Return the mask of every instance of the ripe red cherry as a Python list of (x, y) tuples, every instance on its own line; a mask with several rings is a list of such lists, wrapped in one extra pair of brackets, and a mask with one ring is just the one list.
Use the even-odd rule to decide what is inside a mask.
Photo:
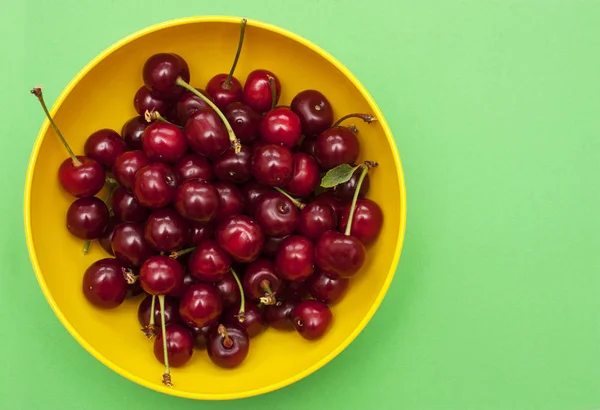
[(250, 262), (256, 259), (260, 255), (264, 242), (264, 235), (259, 225), (252, 219), (244, 215), (235, 215), (221, 221), (217, 226), (215, 234), (215, 238), (220, 246), (234, 258), (237, 262)]
[[(164, 302), (164, 308), (165, 324), (168, 325), (172, 323), (182, 323), (178, 310), (179, 302), (177, 298), (170, 296), (166, 296)], [(153, 295), (147, 295), (141, 302), (138, 307), (137, 318), (138, 316), (138, 321), (142, 327), (147, 327), (150, 323), (150, 316), (152, 308), (152, 303)], [(159, 301), (155, 297), (154, 312), (154, 325), (156, 328), (160, 328), (162, 323)]]
[(185, 124), (184, 132), (190, 147), (193, 151), (213, 160), (218, 157), (230, 147), (230, 140), (225, 126), (215, 111), (211, 109), (204, 109), (193, 113)]
[(189, 68), (185, 60), (178, 55), (173, 53), (159, 53), (153, 55), (147, 59), (143, 67), (143, 80), (146, 87), (158, 97), (166, 99), (173, 99), (179, 97), (185, 89), (176, 85), (176, 81), (179, 76), (187, 83), (189, 83), (190, 77)]
[(261, 195), (267, 192), (271, 192), (272, 190), (269, 186), (262, 184), (255, 180), (252, 180), (243, 185), (241, 189), (241, 193), (243, 198), (244, 208), (244, 212), (249, 215), (254, 215), (258, 201)]
[(338, 200), (329, 192), (325, 190), (325, 192), (317, 196), (314, 201), (326, 204), (330, 206), (333, 210), (336, 217), (336, 221), (339, 221), (342, 211), (344, 204)]
[(167, 113), (170, 108), (170, 104), (164, 99), (159, 98), (150, 92), (148, 88), (144, 86), (141, 86), (136, 93), (134, 97), (133, 104), (134, 108), (139, 115), (142, 116), (144, 115), (146, 111), (152, 112), (155, 111), (163, 115)]
[(182, 184), (177, 191), (175, 199), (175, 206), (178, 212), (185, 218), (199, 222), (209, 222), (215, 217), (219, 209), (219, 200), (218, 193), (212, 184), (202, 180), (197, 179), (187, 181)]
[(249, 145), (256, 140), (261, 118), (252, 108), (241, 102), (234, 102), (226, 107), (223, 111), (235, 134), (241, 142), (243, 144)]
[(140, 150), (136, 150), (132, 151), (128, 151), (121, 154), (116, 158), (113, 168), (113, 173), (116, 180), (124, 187), (129, 190), (133, 189), (135, 176), (139, 170), (148, 165), (150, 161), (144, 152)]
[(180, 315), (185, 322), (190, 326), (198, 327), (202, 327), (217, 321), (223, 309), (223, 304), (221, 296), (219, 292), (213, 285), (205, 283), (199, 283), (191, 286), (181, 299), (179, 309)]
[(142, 150), (142, 136), (145, 129), (148, 125), (148, 122), (141, 116), (137, 116), (128, 120), (123, 126), (121, 130), (121, 135), (123, 140), (126, 144), (129, 149), (136, 150)]
[(255, 219), (261, 227), (266, 236), (281, 237), (287, 236), (294, 232), (298, 224), (298, 210), (291, 200), (282, 194), (276, 191), (272, 191), (262, 195), (258, 201), (255, 214)]
[(232, 103), (241, 101), (243, 96), (242, 85), (235, 77), (231, 77), (227, 83), (228, 74), (217, 74), (210, 79), (206, 87), (206, 91), (218, 108), (222, 110)]
[(292, 100), (290, 108), (297, 114), (302, 125), (302, 130), (305, 135), (310, 136), (316, 136), (330, 127), (333, 122), (333, 113), (332, 106), (324, 95), (318, 91), (309, 89), (300, 92)]
[(216, 282), (224, 278), (225, 274), (229, 271), (232, 261), (230, 256), (213, 240), (205, 240), (197, 246), (190, 256), (188, 263), (188, 267), (191, 274), (200, 281), (207, 282)]
[[(173, 323), (166, 326), (165, 330), (168, 360), (170, 367), (182, 367), (192, 358), (195, 339), (190, 329), (182, 325)], [(164, 349), (161, 330), (154, 342), (154, 355), (160, 363), (165, 364)]]
[(213, 161), (214, 173), (219, 180), (229, 182), (236, 184), (241, 184), (246, 182), (252, 178), (251, 163), (252, 157), (252, 153), (250, 148), (242, 146), (240, 152), (236, 154), (231, 147), (220, 156)]
[(102, 200), (96, 197), (91, 197), (87, 198), (80, 198), (75, 200), (68, 209), (66, 219), (66, 224), (67, 228), (71, 234), (81, 239), (97, 239), (102, 236), (109, 222), (109, 213), (108, 208)]
[(190, 225), (190, 235), (191, 235), (190, 239), (189, 246), (196, 246), (204, 240), (212, 238), (214, 232), (214, 228), (212, 223), (204, 223), (192, 221)]
[(284, 186), (290, 182), (293, 176), (294, 168), (294, 163), (291, 151), (285, 147), (271, 144), (260, 147), (254, 153), (252, 159), (252, 174), (257, 181), (266, 185), (279, 187)]
[(176, 163), (173, 167), (174, 172), (176, 173), (181, 183), (193, 179), (200, 179), (209, 182), (213, 182), (214, 177), (211, 165), (205, 157), (195, 153), (188, 153)]
[[(182, 94), (177, 101), (176, 106), (177, 118), (181, 124), (185, 124), (188, 120), (191, 115), (198, 111), (205, 109), (209, 109), (210, 107), (206, 102), (196, 95), (190, 91), (186, 90)], [(199, 92), (206, 96), (206, 92), (202, 89), (196, 88)]]
[(219, 325), (217, 329), (209, 336), (207, 344), (207, 350), (209, 357), (213, 363), (222, 368), (234, 368), (238, 366), (244, 361), (248, 354), (249, 348), (249, 338), (246, 331), (242, 328), (234, 324), (229, 324), (225, 325)]
[(296, 114), (290, 109), (286, 107), (277, 107), (266, 113), (261, 120), (259, 132), (262, 140), (269, 144), (282, 145), (291, 148), (297, 145), (301, 135), (301, 125), (300, 120)]
[(236, 186), (228, 182), (218, 182), (213, 185), (217, 191), (219, 199), (219, 210), (214, 220), (221, 220), (233, 215), (241, 213), (244, 205), (242, 194)]
[(124, 222), (128, 221), (133, 222), (144, 222), (147, 218), (149, 214), (149, 209), (140, 205), (134, 195), (123, 187), (119, 187), (112, 193), (111, 200), (112, 209), (115, 215), (119, 220)]
[(125, 143), (118, 133), (111, 129), (101, 129), (91, 134), (87, 139), (84, 146), (84, 152), (86, 156), (93, 159), (108, 168), (112, 168), (115, 162), (117, 156), (126, 151), (127, 148)]
[(83, 276), (82, 289), (84, 295), (89, 302), (97, 307), (105, 309), (110, 309), (118, 307), (125, 299), (128, 288), (127, 283), (123, 275), (123, 271), (125, 267), (120, 261), (110, 258), (105, 258), (92, 263), (86, 270)]
[(320, 174), (319, 167), (315, 159), (311, 156), (305, 153), (293, 153), (293, 165), (294, 171), (291, 179), (285, 187), (285, 189), (289, 194), (301, 197), (310, 195), (316, 188), (319, 184), (320, 178)]
[(307, 287), (310, 293), (313, 297), (315, 299), (329, 305), (335, 304), (341, 300), (345, 294), (349, 286), (350, 281), (348, 278), (334, 277), (322, 271), (317, 271), (306, 280)]
[(185, 155), (187, 148), (187, 142), (184, 133), (178, 126), (166, 122), (155, 121), (146, 128), (142, 137), (143, 150), (151, 161), (165, 162), (170, 164), (175, 163)]
[(307, 300), (299, 303), (291, 312), (292, 322), (295, 328), (301, 336), (308, 340), (315, 340), (321, 338), (327, 331), (330, 327), (332, 320), (332, 314), (328, 307), (324, 303), (314, 300)]
[(184, 275), (182, 265), (175, 260), (167, 256), (158, 255), (151, 257), (144, 262), (140, 269), (139, 278), (141, 286), (148, 294), (155, 295), (167, 295), (180, 289), (183, 285), (183, 279)]
[(329, 129), (320, 134), (317, 138), (315, 149), (315, 158), (323, 170), (328, 170), (342, 164), (351, 164), (356, 162), (358, 157), (360, 145), (356, 136), (349, 128), (342, 126), (336, 126)]
[(364, 245), (357, 238), (350, 236), (331, 230), (324, 233), (319, 239), (315, 245), (314, 257), (316, 265), (322, 270), (330, 274), (342, 277), (350, 277), (357, 273), (364, 263), (366, 252)]
[(133, 193), (140, 204), (149, 208), (161, 208), (170, 204), (173, 200), (177, 192), (178, 179), (171, 167), (163, 163), (152, 163), (140, 169), (136, 174), (134, 178)]
[(337, 225), (337, 219), (333, 208), (325, 201), (316, 200), (305, 205), (305, 207), (299, 212), (298, 229), (299, 233), (311, 239), (316, 240), (326, 231), (335, 229)]
[(279, 249), (275, 258), (275, 269), (278, 275), (282, 278), (289, 281), (302, 281), (309, 277), (314, 272), (314, 245), (310, 240), (302, 236), (296, 235), (292, 235), (283, 241)]
[(316, 157), (316, 150), (315, 150), (317, 139), (314, 137), (305, 137), (299, 147), (299, 151), (307, 154), (314, 158)]
[(72, 158), (67, 158), (60, 166), (58, 172), (59, 181), (64, 189), (70, 194), (78, 198), (91, 197), (100, 192), (105, 182), (105, 171), (102, 165), (98, 162), (90, 158), (83, 156), (77, 156), (78, 164), (74, 163)]
[(263, 255), (269, 258), (274, 258), (276, 255), (282, 242), (287, 236), (282, 237), (266, 237), (263, 249)]
[(260, 302), (266, 305), (270, 305), (275, 304), (277, 295), (284, 287), (284, 282), (276, 275), (274, 266), (271, 260), (264, 258), (260, 258), (247, 265), (242, 282), (244, 291), (247, 296), (256, 302)]
[(155, 250), (165, 252), (175, 251), (184, 247), (189, 240), (189, 228), (183, 218), (174, 210), (170, 208), (157, 209), (149, 216), (145, 226), (145, 236), (146, 240)]
[[(343, 203), (351, 201), (354, 195), (358, 181), (360, 177), (361, 172), (354, 172), (351, 177), (348, 181), (337, 185), (329, 189), (329, 190), (334, 197)], [(363, 180), (359, 193), (359, 197), (364, 197), (368, 193), (370, 186), (370, 181), (369, 174), (366, 174)]]
[(239, 306), (233, 306), (223, 313), (222, 319), (225, 323), (238, 325), (245, 329), (249, 337), (252, 338), (256, 337), (266, 329), (266, 323), (261, 309), (254, 304), (246, 301), (244, 307), (243, 321), (240, 321), (239, 312)]
[(272, 106), (273, 100), (270, 81), (269, 81), (271, 77), (273, 79), (276, 92), (275, 105), (279, 99), (281, 91), (281, 86), (279, 80), (272, 72), (262, 69), (251, 71), (245, 81), (243, 92), (243, 102), (254, 110), (260, 113), (268, 111)]
[(278, 298), (277, 302), (273, 305), (264, 306), (264, 316), (268, 325), (273, 328), (284, 331), (295, 330), (291, 320), (291, 312), (298, 302), (300, 301), (290, 296), (286, 296), (282, 298)]
[(223, 305), (225, 309), (231, 306), (236, 306), (239, 308), (241, 297), (240, 290), (235, 279), (231, 273), (232, 272), (227, 272), (221, 280), (215, 283), (215, 286), (218, 290), (223, 300)]
[(152, 255), (152, 249), (145, 239), (143, 226), (132, 222), (125, 222), (116, 226), (113, 233), (111, 241), (111, 247), (116, 257), (128, 266), (139, 266)]
[[(377, 203), (369, 199), (358, 199), (356, 203), (356, 207), (354, 212), (350, 235), (360, 240), (365, 246), (374, 242), (378, 236), (381, 230), (383, 222), (383, 212)], [(348, 221), (351, 204), (347, 204), (343, 210), (340, 222), (339, 229), (342, 233), (345, 231)]]

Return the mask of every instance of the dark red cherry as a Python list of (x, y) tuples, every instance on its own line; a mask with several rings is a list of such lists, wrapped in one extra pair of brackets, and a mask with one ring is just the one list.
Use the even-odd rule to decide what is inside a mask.
[(269, 326), (278, 330), (286, 331), (295, 330), (291, 320), (291, 312), (298, 302), (300, 301), (292, 297), (287, 296), (282, 298), (278, 298), (274, 305), (265, 306), (264, 311), (264, 316), (266, 321)]
[(148, 123), (143, 116), (137, 116), (128, 120), (123, 126), (121, 130), (121, 135), (123, 140), (126, 144), (129, 149), (136, 150), (142, 150), (142, 136), (145, 129), (148, 125)]
[(319, 239), (315, 245), (314, 255), (315, 263), (320, 269), (330, 274), (342, 277), (351, 277), (361, 268), (365, 260), (366, 252), (364, 245), (357, 238), (334, 231), (326, 231)]
[(118, 307), (125, 299), (128, 290), (128, 286), (123, 274), (125, 267), (119, 260), (110, 258), (105, 258), (94, 262), (87, 268), (83, 276), (82, 287), (83, 294), (90, 303), (97, 307), (105, 309), (110, 309)]
[(242, 143), (248, 145), (255, 141), (258, 136), (258, 131), (261, 118), (252, 108), (241, 102), (234, 102), (226, 107), (223, 111), (235, 134)]
[(316, 200), (309, 203), (299, 212), (298, 231), (299, 233), (311, 239), (316, 240), (324, 233), (329, 230), (334, 230), (337, 225), (337, 220), (336, 215), (333, 209), (326, 201), (320, 200)]
[(318, 135), (333, 125), (333, 113), (332, 106), (324, 95), (318, 91), (309, 89), (302, 91), (295, 96), (291, 103), (291, 110), (297, 114), (302, 125), (302, 130), (305, 135), (312, 136)]
[(252, 153), (250, 148), (242, 146), (240, 152), (236, 154), (231, 147), (220, 156), (213, 161), (214, 173), (219, 180), (236, 184), (241, 184), (249, 181), (252, 177), (251, 163), (252, 157)]
[(341, 215), (344, 204), (335, 198), (330, 192), (327, 191), (319, 195), (318, 195), (314, 201), (317, 202), (324, 203), (330, 206), (333, 210), (337, 221), (341, 218)]
[(225, 126), (215, 111), (211, 109), (203, 109), (192, 114), (186, 123), (184, 130), (187, 140), (192, 150), (211, 159), (215, 159), (226, 151), (230, 146), (230, 140)]
[(264, 235), (260, 227), (257, 222), (245, 215), (234, 215), (223, 220), (218, 223), (215, 234), (215, 238), (218, 244), (238, 262), (250, 262), (259, 256), (264, 243)]
[(320, 181), (320, 174), (319, 167), (315, 159), (311, 156), (305, 153), (293, 153), (293, 167), (294, 169), (292, 178), (284, 188), (289, 194), (302, 197), (310, 195), (317, 187)]
[(111, 246), (115, 256), (127, 265), (140, 266), (152, 255), (152, 249), (145, 239), (144, 230), (143, 226), (132, 222), (125, 222), (118, 225), (114, 230), (111, 242)]
[(183, 285), (183, 279), (184, 275), (182, 266), (179, 262), (167, 256), (158, 255), (151, 257), (144, 262), (140, 269), (139, 278), (141, 286), (148, 294), (155, 295), (167, 295), (173, 292), (177, 292)]
[(146, 111), (151, 112), (155, 111), (161, 114), (165, 115), (170, 108), (170, 104), (167, 100), (159, 98), (150, 92), (150, 90), (145, 86), (141, 86), (136, 93), (134, 97), (133, 104), (135, 110), (140, 116), (144, 116)]
[(190, 273), (197, 279), (204, 282), (217, 282), (222, 279), (229, 270), (232, 263), (231, 257), (213, 240), (205, 240), (198, 245), (191, 255), (188, 264)]
[[(196, 278), (192, 276), (190, 272), (186, 269), (184, 274), (184, 278), (182, 287), (179, 292), (172, 293), (173, 296), (180, 298), (185, 294), (190, 287), (199, 282)], [(178, 260), (182, 265), (187, 266), (187, 260), (183, 257), (179, 257)], [(185, 255), (190, 255), (189, 253)]]
[(340, 301), (345, 294), (349, 286), (350, 281), (348, 278), (334, 277), (321, 271), (317, 271), (306, 280), (306, 284), (309, 291), (313, 298), (326, 304), (331, 305)]
[(59, 181), (64, 189), (70, 194), (78, 198), (91, 197), (100, 192), (105, 182), (105, 171), (102, 165), (95, 160), (84, 156), (76, 156), (79, 164), (75, 164), (71, 158), (67, 158), (60, 166), (58, 172)]
[(96, 197), (90, 197), (86, 198), (79, 198), (74, 201), (67, 210), (66, 223), (67, 228), (71, 234), (81, 239), (97, 239), (102, 236), (109, 222), (109, 213), (108, 208), (102, 200)]
[(188, 243), (190, 233), (186, 221), (174, 210), (170, 208), (157, 209), (149, 216), (145, 226), (145, 236), (146, 240), (155, 250), (165, 252), (175, 251), (183, 248)]
[(313, 137), (305, 137), (299, 147), (299, 151), (307, 154), (314, 158), (316, 157), (316, 150), (315, 150), (317, 139)]
[(249, 337), (246, 331), (242, 328), (234, 324), (229, 324), (225, 325), (219, 325), (217, 329), (209, 336), (207, 344), (207, 350), (209, 357), (214, 364), (220, 367), (229, 369), (237, 367), (244, 361), (248, 354), (249, 348)]
[(313, 300), (307, 300), (301, 302), (295, 306), (291, 313), (292, 322), (295, 328), (301, 336), (308, 340), (315, 340), (320, 338), (327, 332), (330, 327), (333, 317), (331, 312), (327, 305), (319, 301)]
[(175, 163), (181, 159), (185, 154), (187, 150), (187, 142), (183, 131), (177, 126), (172, 124), (159, 121), (155, 121), (146, 128), (142, 137), (143, 150), (151, 161), (165, 162), (170, 164)]
[[(357, 199), (351, 227), (350, 235), (360, 240), (365, 246), (374, 242), (378, 236), (381, 230), (383, 222), (383, 212), (377, 203), (369, 199)], [(344, 207), (341, 218), (339, 228), (340, 232), (345, 232), (349, 216), (351, 204), (349, 203)]]
[(240, 214), (243, 210), (244, 204), (242, 194), (236, 186), (228, 182), (218, 182), (214, 184), (214, 186), (218, 193), (219, 201), (219, 210), (214, 220), (221, 220), (233, 215)]
[(274, 265), (271, 260), (264, 258), (260, 258), (247, 265), (242, 282), (244, 293), (255, 302), (260, 302), (266, 305), (271, 305), (277, 302), (275, 298), (284, 287), (284, 282), (276, 275)]
[(231, 77), (228, 85), (226, 82), (228, 75), (226, 74), (218, 74), (210, 79), (206, 87), (206, 92), (211, 98), (219, 109), (223, 110), (230, 104), (236, 102), (241, 102), (243, 94), (241, 83), (234, 77)]
[(161, 208), (170, 204), (174, 199), (177, 192), (178, 180), (171, 167), (163, 163), (152, 163), (140, 169), (136, 174), (134, 180), (133, 192), (136, 198), (141, 205), (150, 208)]
[(254, 215), (258, 201), (261, 195), (267, 192), (271, 192), (272, 188), (266, 185), (262, 184), (255, 180), (251, 180), (242, 186), (241, 193), (243, 198), (244, 208), (244, 213), (250, 215)]
[[(195, 339), (190, 329), (180, 324), (168, 324), (165, 328), (167, 351), (169, 366), (172, 367), (182, 367), (192, 358)], [(162, 337), (162, 330), (160, 331), (154, 342), (154, 354), (158, 361), (163, 364), (165, 363), (164, 348)]]
[(101, 129), (91, 134), (87, 139), (84, 146), (84, 152), (86, 156), (93, 159), (108, 168), (112, 168), (115, 162), (117, 156), (126, 151), (127, 148), (125, 143), (119, 134), (115, 131), (111, 129)]
[(177, 175), (181, 183), (193, 179), (200, 179), (211, 183), (214, 179), (213, 171), (211, 165), (205, 157), (195, 153), (188, 153), (173, 166), (173, 169)]
[(241, 299), (240, 291), (236, 281), (231, 272), (227, 272), (221, 280), (215, 283), (215, 287), (217, 288), (222, 297), (223, 301), (224, 308), (227, 308), (231, 306), (235, 306), (239, 307)]
[(146, 87), (155, 95), (161, 98), (168, 99), (173, 99), (178, 97), (183, 93), (184, 88), (177, 86), (176, 81), (179, 76), (187, 83), (189, 83), (190, 77), (189, 67), (183, 58), (173, 53), (159, 53), (153, 55), (147, 59), (143, 67), (143, 80)]
[[(330, 189), (331, 194), (337, 199), (343, 203), (351, 201), (354, 195), (356, 188), (361, 172), (354, 172), (350, 179), (346, 182), (337, 185)], [(363, 197), (367, 195), (370, 187), (370, 180), (368, 172), (364, 178), (359, 193), (359, 197)]]
[(309, 277), (314, 271), (314, 245), (310, 240), (302, 236), (296, 235), (291, 235), (283, 241), (275, 258), (275, 269), (278, 275), (282, 278), (289, 281), (302, 281)]
[(327, 130), (320, 134), (317, 138), (315, 149), (315, 158), (323, 170), (328, 170), (342, 164), (351, 164), (356, 162), (358, 157), (360, 145), (356, 136), (349, 128), (342, 126), (336, 126)]
[(175, 198), (175, 206), (178, 212), (185, 218), (199, 222), (209, 222), (214, 219), (219, 209), (219, 201), (218, 192), (212, 184), (202, 180), (196, 179), (194, 180), (189, 180), (180, 185)]
[(276, 91), (275, 105), (279, 99), (281, 92), (281, 86), (277, 77), (270, 71), (262, 69), (251, 71), (248, 75), (245, 82), (243, 92), (243, 102), (254, 110), (260, 113), (268, 111), (273, 106), (273, 100), (270, 81), (270, 78), (273, 78)]
[(252, 159), (252, 174), (257, 181), (266, 185), (279, 187), (284, 186), (290, 182), (293, 176), (294, 168), (294, 163), (291, 151), (286, 147), (274, 145), (265, 145), (254, 152)]
[(260, 124), (259, 132), (262, 140), (269, 144), (282, 145), (291, 148), (297, 145), (301, 135), (301, 125), (300, 120), (296, 114), (290, 109), (286, 107), (277, 107), (267, 112), (263, 117)]
[(179, 311), (182, 318), (189, 326), (198, 327), (202, 327), (217, 321), (223, 310), (223, 304), (221, 296), (219, 292), (213, 285), (206, 283), (198, 283), (190, 287), (180, 300)]
[(306, 285), (305, 280), (300, 282), (289, 282), (285, 288), (283, 298), (292, 298), (299, 301), (309, 298), (310, 294)]
[(282, 237), (266, 237), (263, 249), (263, 255), (269, 258), (274, 258), (276, 255), (282, 242), (287, 236)]
[(218, 325), (217, 323), (213, 323), (200, 328), (194, 327), (190, 328), (195, 338), (195, 347), (199, 349), (205, 349), (207, 346), (208, 339), (211, 334), (217, 330)]
[(238, 325), (245, 329), (250, 338), (254, 338), (265, 330), (266, 330), (266, 322), (265, 322), (262, 310), (254, 304), (246, 301), (244, 307), (243, 321), (239, 321), (239, 306), (233, 306), (223, 313), (222, 319), (225, 323)]
[(109, 219), (107, 226), (102, 236), (98, 240), (103, 249), (111, 256), (115, 256), (111, 244), (112, 238), (114, 231), (116, 227), (120, 222), (113, 214)]
[(260, 140), (257, 140), (253, 142), (251, 148), (252, 153), (253, 157), (256, 152), (258, 150), (263, 147), (267, 145), (264, 141)]
[[(186, 124), (190, 116), (196, 112), (205, 109), (209, 109), (210, 107), (206, 102), (196, 95), (190, 91), (186, 90), (182, 94), (177, 101), (176, 106), (176, 110), (178, 119), (181, 124)], [(208, 96), (204, 90), (196, 88), (199, 92), (206, 96)]]
[(149, 209), (139, 204), (133, 193), (128, 191), (122, 187), (118, 187), (113, 193), (111, 197), (111, 206), (115, 215), (119, 220), (124, 222), (128, 221), (133, 222), (144, 222), (147, 218), (149, 214)]
[(135, 176), (139, 170), (149, 164), (150, 164), (150, 161), (144, 152), (140, 150), (135, 150), (133, 151), (128, 151), (121, 154), (116, 158), (113, 168), (113, 173), (116, 180), (124, 187), (129, 190), (133, 189)]
[(214, 226), (210, 223), (205, 223), (192, 221), (187, 223), (190, 225), (191, 236), (189, 246), (196, 246), (206, 239), (212, 238), (214, 231)]
[(294, 232), (298, 224), (298, 210), (291, 200), (282, 194), (276, 191), (272, 191), (262, 195), (258, 201), (255, 214), (255, 219), (261, 227), (266, 236), (281, 237), (287, 236)]
[[(165, 324), (168, 325), (172, 323), (182, 323), (178, 310), (179, 302), (177, 298), (170, 296), (166, 296), (164, 302), (164, 308)], [(149, 326), (150, 321), (150, 313), (152, 309), (152, 295), (148, 295), (139, 303), (137, 315), (139, 324), (143, 327)], [(160, 328), (162, 323), (159, 300), (155, 296), (154, 311), (154, 324), (155, 328)]]

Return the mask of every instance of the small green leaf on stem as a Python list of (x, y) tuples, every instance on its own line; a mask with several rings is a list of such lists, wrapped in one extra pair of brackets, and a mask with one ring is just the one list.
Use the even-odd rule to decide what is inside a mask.
[(342, 164), (328, 171), (323, 177), (321, 181), (321, 187), (326, 188), (330, 188), (335, 186), (346, 182), (350, 180), (353, 174), (361, 165), (358, 165), (353, 167), (347, 164)]

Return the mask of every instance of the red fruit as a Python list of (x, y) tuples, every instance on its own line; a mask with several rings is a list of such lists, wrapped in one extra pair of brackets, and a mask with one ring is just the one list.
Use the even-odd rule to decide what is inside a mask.
[(330, 327), (332, 320), (332, 315), (330, 310), (324, 303), (314, 300), (306, 300), (295, 306), (291, 313), (292, 321), (293, 325), (301, 336), (308, 340), (315, 340), (321, 338), (327, 331)]
[(84, 152), (86, 156), (93, 159), (108, 168), (112, 168), (115, 162), (116, 157), (126, 151), (127, 148), (125, 143), (118, 133), (111, 129), (100, 129), (89, 136), (84, 145)]
[(316, 189), (319, 184), (320, 178), (320, 174), (319, 167), (315, 159), (306, 153), (293, 153), (293, 165), (294, 171), (291, 179), (284, 188), (289, 194), (302, 197), (310, 195)]
[(196, 179), (187, 181), (182, 184), (177, 191), (175, 199), (175, 206), (178, 212), (186, 218), (194, 221), (206, 223), (214, 219), (219, 209), (219, 200), (218, 193), (212, 184), (205, 181)]
[(257, 112), (266, 112), (272, 107), (272, 96), (271, 85), (268, 79), (273, 78), (276, 91), (275, 104), (278, 100), (281, 92), (281, 85), (275, 74), (267, 70), (259, 69), (251, 72), (247, 77), (244, 85), (243, 94), (243, 102)]
[(315, 246), (314, 259), (317, 266), (322, 270), (332, 275), (336, 275), (342, 277), (350, 277), (357, 273), (364, 263), (366, 252), (364, 245), (357, 238), (334, 231), (327, 231), (320, 237)]
[(219, 245), (234, 258), (237, 262), (250, 262), (256, 259), (260, 255), (264, 242), (264, 235), (258, 224), (252, 219), (244, 215), (235, 215), (221, 221), (217, 226), (215, 237)]
[(278, 275), (282, 278), (289, 281), (302, 281), (309, 277), (314, 272), (314, 245), (310, 240), (302, 236), (296, 235), (292, 235), (283, 241), (279, 249), (275, 258), (275, 269)]
[[(185, 326), (173, 323), (165, 326), (167, 351), (168, 359), (170, 367), (182, 367), (190, 360), (193, 354), (193, 349), (195, 342), (192, 332)], [(165, 363), (162, 331), (160, 331), (154, 342), (154, 354), (158, 361), (163, 364)]]
[(187, 150), (187, 142), (184, 133), (178, 126), (168, 123), (157, 121), (149, 125), (145, 130), (142, 137), (142, 142), (143, 150), (151, 161), (163, 162), (171, 164), (180, 160), (185, 154)]
[(205, 240), (197, 246), (191, 255), (188, 264), (189, 269), (191, 274), (197, 279), (204, 282), (216, 282), (224, 278), (225, 274), (229, 271), (232, 261), (230, 256), (213, 240)]
[(278, 107), (271, 110), (264, 115), (261, 121), (259, 130), (262, 140), (269, 144), (281, 145), (291, 148), (297, 145), (301, 135), (301, 125), (300, 120), (294, 112), (288, 108), (284, 107)]
[(329, 305), (335, 304), (341, 300), (345, 294), (349, 286), (350, 280), (346, 278), (337, 277), (333, 277), (326, 273), (321, 271), (317, 271), (306, 280), (307, 287), (311, 295), (317, 300)]
[[(356, 207), (354, 212), (350, 235), (360, 240), (365, 246), (374, 242), (377, 238), (381, 230), (383, 222), (383, 214), (381, 209), (377, 203), (369, 199), (358, 199), (356, 203)], [(351, 204), (347, 204), (343, 209), (339, 228), (340, 232), (345, 232), (347, 226)]]

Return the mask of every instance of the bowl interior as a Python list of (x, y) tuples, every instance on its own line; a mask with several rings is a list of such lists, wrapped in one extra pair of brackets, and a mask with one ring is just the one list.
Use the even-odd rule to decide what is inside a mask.
[[(140, 332), (136, 313), (140, 298), (129, 300), (116, 310), (102, 312), (89, 305), (81, 293), (81, 279), (84, 271), (93, 261), (107, 256), (98, 244), (93, 244), (89, 255), (81, 255), (82, 242), (68, 234), (65, 225), (65, 213), (72, 200), (58, 185), (57, 169), (67, 155), (54, 133), (45, 123), (43, 135), (30, 175), (30, 208), (27, 215), (33, 262), (45, 293), (56, 312), (70, 332), (97, 358), (124, 376), (153, 389), (186, 397), (208, 399), (234, 398), (262, 393), (288, 384), (314, 371), (339, 353), (365, 325), (383, 296), (395, 269), (404, 230), (403, 187), (394, 149), (385, 134), (385, 121), (367, 125), (351, 120), (358, 127), (362, 159), (377, 160), (381, 166), (372, 172), (369, 197), (381, 204), (385, 221), (379, 240), (370, 248), (364, 268), (352, 281), (350, 290), (344, 300), (333, 308), (334, 322), (328, 334), (317, 342), (308, 342), (295, 333), (283, 333), (271, 329), (251, 341), (250, 355), (240, 368), (228, 371), (220, 369), (210, 363), (205, 351), (195, 351), (192, 361), (183, 368), (172, 370), (174, 389), (164, 388), (161, 383), (162, 366), (153, 356), (152, 344)], [(141, 68), (146, 58), (156, 52), (177, 52), (190, 64), (192, 86), (204, 88), (211, 75), (228, 71), (237, 45), (239, 30), (238, 19), (187, 19), (145, 31), (104, 56), (74, 85), (55, 112), (56, 122), (77, 153), (82, 153), (84, 141), (90, 133), (100, 128), (112, 128), (119, 131), (126, 120), (135, 115), (132, 103), (134, 93), (142, 83)], [(336, 118), (350, 112), (368, 112), (382, 116), (343, 71), (306, 43), (277, 29), (255, 22), (249, 22), (244, 46), (235, 76), (243, 82), (250, 70), (266, 67), (276, 73), (282, 82), (281, 104), (288, 104), (296, 93), (307, 88), (319, 89), (331, 100)]]

